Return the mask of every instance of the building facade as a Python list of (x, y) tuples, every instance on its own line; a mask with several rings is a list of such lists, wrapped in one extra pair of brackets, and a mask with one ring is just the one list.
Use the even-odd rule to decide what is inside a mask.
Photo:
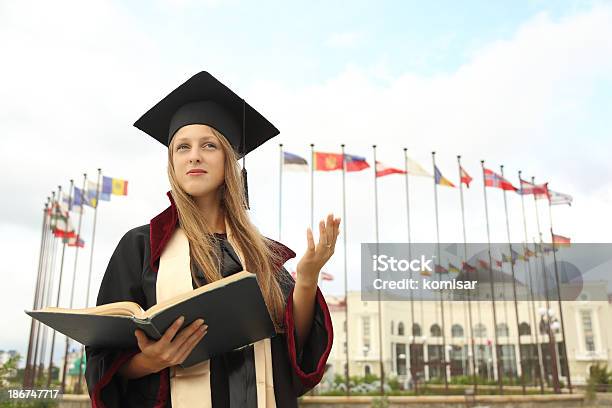
[[(612, 314), (612, 306), (609, 301), (591, 301), (586, 289), (577, 301), (562, 302), (562, 308), (568, 355), (566, 359), (558, 302), (550, 301), (547, 309), (546, 301), (520, 301), (516, 303), (509, 301), (495, 301), (496, 331), (493, 322), (493, 304), (489, 301), (463, 301), (459, 300), (431, 301), (362, 301), (360, 292), (348, 292), (348, 309), (343, 297), (327, 297), (335, 333), (333, 348), (328, 361), (330, 375), (337, 374), (343, 375), (347, 364), (345, 351), (348, 346), (348, 364), (350, 376), (380, 375), (380, 357), (381, 349), (385, 374), (407, 383), (414, 375), (421, 380), (442, 379), (446, 369), (447, 378), (472, 374), (472, 367), (476, 367), (477, 375), (489, 379), (497, 379), (497, 365), (499, 364), (504, 377), (519, 378), (525, 372), (526, 383), (534, 384), (540, 368), (549, 380), (552, 375), (552, 357), (556, 361), (561, 381), (566, 381), (568, 366), (573, 384), (584, 384), (588, 378), (590, 369), (595, 364), (612, 366), (610, 350), (612, 346), (612, 326), (608, 320)], [(590, 290), (591, 294), (599, 290), (606, 290), (595, 285)]]

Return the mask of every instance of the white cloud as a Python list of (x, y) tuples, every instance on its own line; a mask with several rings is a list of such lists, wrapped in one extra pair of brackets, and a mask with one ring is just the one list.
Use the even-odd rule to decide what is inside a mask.
[(341, 32), (333, 33), (329, 36), (326, 43), (329, 47), (336, 48), (351, 48), (356, 46), (362, 41), (364, 37), (363, 33), (356, 31), (347, 31)]

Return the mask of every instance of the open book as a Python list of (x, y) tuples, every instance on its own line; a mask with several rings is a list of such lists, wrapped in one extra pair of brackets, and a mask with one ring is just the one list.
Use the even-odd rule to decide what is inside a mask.
[(208, 326), (207, 333), (180, 366), (188, 367), (208, 359), (213, 356), (239, 348), (276, 334), (273, 324), (254, 274), (246, 271), (242, 271), (157, 304), (145, 311), (137, 303), (125, 301), (112, 303), (84, 309), (70, 309), (50, 307), (39, 310), (24, 312), (46, 325), (87, 346), (110, 348), (123, 348), (138, 347), (134, 331), (138, 328), (143, 330), (152, 339), (158, 340), (170, 325), (181, 315), (185, 317), (184, 328), (196, 319), (202, 318)]

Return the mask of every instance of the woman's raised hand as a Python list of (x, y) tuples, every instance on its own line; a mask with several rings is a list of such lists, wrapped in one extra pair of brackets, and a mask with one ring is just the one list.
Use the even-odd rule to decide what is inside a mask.
[(325, 223), (322, 219), (319, 223), (319, 242), (315, 245), (312, 231), (309, 227), (307, 230), (307, 248), (306, 252), (300, 260), (297, 266), (297, 279), (307, 284), (311, 284), (316, 286), (320, 270), (331, 257), (333, 255), (337, 238), (339, 234), (340, 218), (334, 218), (330, 212)]
[(147, 360), (151, 367), (158, 371), (168, 367), (182, 363), (189, 355), (194, 348), (205, 335), (207, 331), (207, 326), (202, 319), (198, 319), (186, 327), (179, 331), (184, 321), (184, 317), (181, 316), (168, 328), (160, 339), (156, 341), (149, 339), (143, 331), (138, 328), (135, 332), (138, 341), (138, 345), (143, 355)]

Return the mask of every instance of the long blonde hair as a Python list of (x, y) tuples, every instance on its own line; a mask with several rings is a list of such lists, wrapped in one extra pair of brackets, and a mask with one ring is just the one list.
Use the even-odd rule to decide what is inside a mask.
[[(279, 281), (285, 278), (280, 269), (281, 262), (280, 255), (272, 249), (272, 241), (262, 235), (251, 222), (245, 207), (246, 200), (243, 187), (243, 182), (237, 154), (224, 136), (211, 127), (212, 131), (219, 140), (225, 155), (225, 179), (218, 191), (221, 209), (233, 234), (233, 239), (244, 257), (243, 262), (247, 265), (242, 265), (243, 269), (256, 274), (263, 297), (277, 331), (282, 333), (285, 302)], [(179, 223), (189, 241), (191, 258), (203, 273), (207, 283), (223, 278), (219, 269), (220, 259), (213, 236), (213, 231), (204, 218), (191, 195), (181, 188), (176, 178), (173, 163), (173, 142), (168, 148), (168, 173), (172, 194), (178, 213)], [(195, 277), (195, 272), (192, 267), (192, 275), (199, 286), (199, 281)]]

